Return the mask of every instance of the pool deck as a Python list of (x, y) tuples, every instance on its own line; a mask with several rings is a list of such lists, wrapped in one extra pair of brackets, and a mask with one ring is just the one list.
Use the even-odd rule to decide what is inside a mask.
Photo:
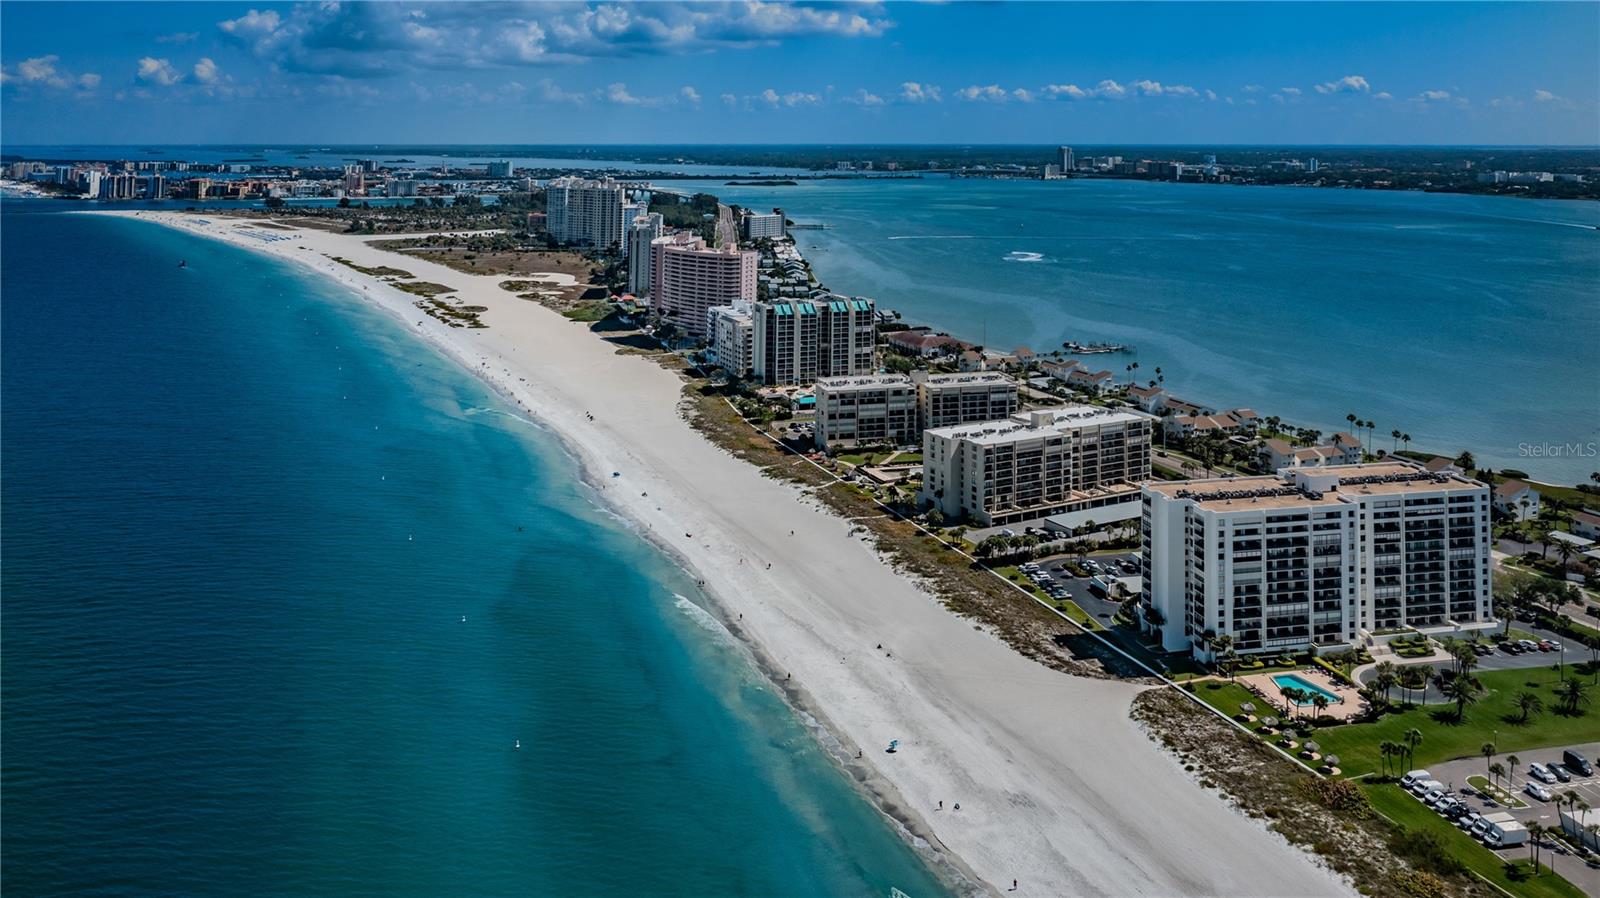
[[(1330, 704), (1322, 714), (1340, 720), (1347, 720), (1358, 715), (1364, 703), (1357, 690), (1338, 682), (1321, 670), (1300, 669), (1293, 671), (1280, 671), (1247, 675), (1236, 678), (1240, 684), (1262, 696), (1281, 711), (1286, 702), (1279, 687), (1274, 681), (1274, 677), (1291, 675), (1319, 687), (1336, 696), (1338, 700)], [(1296, 706), (1297, 713), (1315, 713), (1315, 708), (1310, 705)]]

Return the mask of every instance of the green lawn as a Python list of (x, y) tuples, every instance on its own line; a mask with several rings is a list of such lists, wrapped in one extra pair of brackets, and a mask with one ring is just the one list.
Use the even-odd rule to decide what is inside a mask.
[(1260, 698), (1236, 683), (1217, 680), (1194, 683), (1194, 694), (1213, 707), (1232, 717), (1240, 712), (1240, 703), (1249, 702), (1255, 706), (1254, 712), (1257, 717), (1266, 716), (1275, 716), (1280, 713), (1264, 703)]
[[(1395, 785), (1389, 784), (1366, 783), (1368, 797), (1377, 810), (1409, 831), (1432, 831), (1438, 833), (1447, 851), (1470, 869), (1512, 894), (1532, 898), (1583, 898), (1584, 893), (1558, 874), (1549, 872), (1542, 859), (1549, 852), (1540, 852), (1545, 872), (1532, 877), (1527, 852), (1523, 850), (1509, 856), (1520, 860), (1515, 879), (1509, 876), (1506, 862)], [(1557, 863), (1577, 864), (1582, 862), (1570, 856), (1559, 859)]]
[[(1326, 753), (1338, 754), (1345, 775), (1382, 772), (1378, 747), (1382, 741), (1401, 742), (1403, 734), (1414, 727), (1423, 734), (1423, 741), (1416, 749), (1413, 767), (1423, 767), (1432, 762), (1478, 755), (1481, 744), (1493, 741), (1502, 755), (1593, 740), (1600, 727), (1600, 712), (1594, 700), (1581, 716), (1566, 716), (1554, 712), (1559, 703), (1552, 690), (1559, 680), (1554, 666), (1547, 668), (1486, 672), (1477, 675), (1489, 691), (1485, 698), (1467, 708), (1464, 722), (1455, 722), (1454, 707), (1426, 707), (1389, 715), (1374, 723), (1350, 724), (1321, 730), (1316, 737)], [(1541, 697), (1546, 710), (1522, 724), (1512, 699), (1524, 689)], [(1591, 695), (1600, 699), (1600, 689), (1592, 689)]]

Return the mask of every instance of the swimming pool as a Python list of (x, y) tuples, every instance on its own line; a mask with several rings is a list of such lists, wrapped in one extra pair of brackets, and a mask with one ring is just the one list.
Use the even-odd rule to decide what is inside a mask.
[[(1341, 697), (1311, 682), (1293, 674), (1285, 674), (1272, 677), (1273, 683), (1281, 689), (1288, 687), (1297, 688), (1311, 694), (1320, 694), (1326, 697), (1330, 704), (1336, 704), (1342, 702)], [(1295, 703), (1306, 707), (1313, 703), (1309, 697)]]

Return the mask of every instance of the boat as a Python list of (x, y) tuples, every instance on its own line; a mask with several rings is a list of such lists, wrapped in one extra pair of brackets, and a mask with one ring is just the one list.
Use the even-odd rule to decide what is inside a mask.
[(185, 269), (187, 266), (186, 260), (180, 260), (177, 267), (180, 269)]
[(1081, 343), (1069, 340), (1062, 344), (1065, 351), (1071, 354), (1101, 354), (1133, 352), (1135, 348), (1131, 345), (1100, 342), (1101, 343)]

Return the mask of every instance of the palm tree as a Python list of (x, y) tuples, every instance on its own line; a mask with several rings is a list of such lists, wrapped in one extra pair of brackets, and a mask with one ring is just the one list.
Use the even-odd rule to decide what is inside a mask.
[(1575, 678), (1562, 680), (1555, 690), (1559, 699), (1562, 712), (1569, 715), (1577, 715), (1583, 707), (1589, 705), (1590, 697), (1587, 693), (1588, 685)]
[(1409, 448), (1409, 444), (1412, 440), (1411, 434), (1406, 433), (1402, 433), (1400, 438), (1401, 442)]
[(1508, 780), (1513, 789), (1515, 786), (1515, 775), (1517, 768), (1520, 763), (1520, 758), (1513, 754), (1507, 756), (1506, 761), (1508, 768)]
[(1385, 660), (1377, 664), (1374, 669), (1375, 675), (1372, 681), (1372, 688), (1381, 692), (1387, 704), (1391, 690), (1399, 682), (1395, 664), (1391, 661)]
[(1456, 717), (1458, 721), (1464, 719), (1464, 711), (1466, 706), (1475, 702), (1482, 696), (1483, 688), (1479, 681), (1469, 676), (1463, 675), (1454, 677), (1443, 683), (1442, 690), (1445, 696), (1455, 702), (1457, 707)]
[(1404, 754), (1404, 747), (1397, 743), (1388, 740), (1380, 742), (1379, 752), (1385, 775), (1392, 775), (1390, 769), (1391, 763), (1391, 759)]
[(1394, 441), (1392, 451), (1398, 451), (1399, 441), (1402, 435), (1401, 431), (1398, 429), (1392, 429), (1391, 435)]
[(1423, 742), (1424, 738), (1422, 732), (1416, 728), (1410, 728), (1403, 734), (1402, 739), (1406, 747), (1407, 761), (1408, 767), (1413, 766), (1415, 748)]
[(1544, 834), (1545, 830), (1544, 826), (1536, 821), (1527, 824), (1527, 829), (1529, 836), (1530, 855), (1533, 862), (1535, 875), (1539, 872), (1538, 850), (1540, 840)]
[(1497, 751), (1496, 746), (1490, 742), (1486, 742), (1480, 746), (1480, 753), (1485, 757), (1486, 763), (1486, 771), (1492, 765), (1493, 759)]
[(1320, 718), (1329, 705), (1329, 700), (1327, 696), (1319, 691), (1311, 694), (1311, 701), (1317, 712), (1317, 716)]
[(1515, 701), (1517, 708), (1522, 714), (1517, 720), (1518, 724), (1526, 724), (1528, 718), (1544, 710), (1544, 701), (1539, 696), (1525, 690), (1525, 692), (1518, 692)]
[(1505, 775), (1506, 769), (1501, 763), (1496, 762), (1489, 765), (1489, 772), (1492, 782), (1497, 786), (1500, 778)]

